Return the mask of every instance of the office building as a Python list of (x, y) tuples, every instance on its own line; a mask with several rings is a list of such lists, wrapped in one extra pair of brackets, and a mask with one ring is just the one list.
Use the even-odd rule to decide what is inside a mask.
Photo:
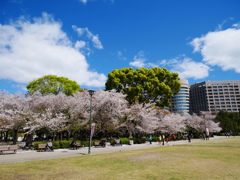
[(172, 98), (171, 99), (171, 107), (170, 105), (169, 109), (171, 112), (182, 113), (188, 113), (189, 111), (189, 87), (188, 80), (182, 79), (180, 79), (181, 84), (181, 88), (178, 94), (176, 95)]
[(214, 113), (216, 113), (222, 110), (230, 112), (239, 112), (240, 110), (240, 80), (234, 80), (230, 81), (207, 81), (195, 84), (190, 86), (190, 102), (189, 106), (190, 106), (189, 110), (190, 114), (194, 113), (199, 114), (201, 110), (202, 111), (210, 111)]

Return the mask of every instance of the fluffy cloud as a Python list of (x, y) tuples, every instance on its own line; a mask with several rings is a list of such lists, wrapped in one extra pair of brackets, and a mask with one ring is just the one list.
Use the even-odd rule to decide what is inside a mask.
[(87, 2), (87, 0), (80, 0), (80, 2), (82, 2), (84, 4), (88, 3)]
[(78, 28), (77, 26), (73, 25), (72, 28), (77, 32), (80, 37), (84, 35), (85, 33), (87, 37), (87, 38), (91, 40), (95, 48), (102, 49), (103, 49), (103, 47), (101, 41), (99, 39), (98, 35), (94, 35), (91, 31), (88, 30), (88, 28)]
[(229, 29), (212, 32), (210, 32), (203, 36), (199, 38), (195, 38), (190, 44), (194, 47), (194, 52), (200, 52), (203, 57), (203, 61), (209, 65), (214, 66), (219, 66), (222, 70), (226, 71), (229, 70), (233, 70), (237, 73), (240, 73), (240, 59), (239, 61), (240, 53), (240, 34), (239, 23), (233, 25), (233, 28), (229, 28)]
[(16, 22), (8, 25), (4, 25), (0, 24), (0, 79), (8, 79), (20, 83), (27, 83), (35, 79), (49, 74), (63, 76), (76, 81), (81, 85), (96, 87), (103, 87), (106, 80), (106, 76), (89, 70), (89, 66), (84, 55), (77, 50), (87, 45), (82, 41), (78, 41), (74, 43), (70, 41), (66, 34), (62, 31), (60, 22), (56, 22), (50, 15), (44, 13), (41, 18), (35, 18), (32, 22), (23, 18)]
[(131, 61), (129, 64), (134, 67), (140, 68), (145, 66), (145, 63), (144, 63), (146, 60), (145, 56), (143, 51), (139, 51), (137, 55), (134, 56), (134, 61)]
[(146, 67), (155, 67), (158, 66), (153, 63), (146, 63), (144, 62), (148, 59), (145, 57), (144, 51), (139, 51), (137, 55), (134, 56), (134, 60), (129, 63), (129, 65), (137, 68)]
[(171, 72), (178, 72), (180, 77), (184, 79), (192, 78), (196, 80), (208, 77), (210, 69), (208, 66), (200, 62), (196, 62), (189, 58), (184, 56), (181, 56), (174, 59), (168, 60), (162, 60), (160, 63), (160, 65), (165, 65), (172, 67)]

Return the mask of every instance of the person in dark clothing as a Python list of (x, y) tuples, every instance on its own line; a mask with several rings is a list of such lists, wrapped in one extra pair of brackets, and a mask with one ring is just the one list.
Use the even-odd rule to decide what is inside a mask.
[(74, 149), (72, 150), (77, 149), (77, 145), (75, 140), (73, 140), (70, 145), (71, 146), (69, 147)]
[(188, 133), (187, 137), (188, 139), (189, 144), (191, 142), (192, 134), (190, 133)]
[(122, 142), (119, 137), (116, 139), (115, 140), (115, 145), (120, 146), (122, 146)]
[(162, 133), (162, 145), (164, 145), (165, 137), (164, 133), (163, 135)]

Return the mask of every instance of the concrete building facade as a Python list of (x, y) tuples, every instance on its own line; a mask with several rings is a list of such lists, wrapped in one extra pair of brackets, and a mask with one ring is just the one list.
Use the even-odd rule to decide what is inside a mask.
[(194, 113), (199, 114), (201, 110), (202, 111), (210, 111), (214, 113), (216, 113), (222, 110), (230, 112), (239, 112), (240, 108), (240, 80), (234, 80), (230, 81), (207, 81), (195, 84), (190, 86), (190, 93), (189, 91), (190, 97), (189, 106), (190, 106), (189, 110), (190, 114)]
[(178, 94), (176, 95), (172, 98), (171, 99), (171, 107), (170, 105), (169, 109), (171, 112), (182, 113), (189, 113), (189, 87), (188, 80), (184, 79), (180, 79), (181, 84), (181, 88)]

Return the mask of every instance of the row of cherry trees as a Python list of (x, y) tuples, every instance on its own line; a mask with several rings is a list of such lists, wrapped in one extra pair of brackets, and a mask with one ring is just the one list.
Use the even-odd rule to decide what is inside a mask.
[[(20, 131), (29, 134), (33, 134), (37, 131), (44, 129), (50, 132), (54, 132), (82, 130), (89, 130), (90, 94), (86, 91), (74, 93), (74, 96), (67, 96), (62, 93), (55, 95), (51, 94), (47, 95), (43, 95), (36, 93), (27, 96), (15, 94), (9, 94), (5, 92), (0, 92), (0, 132), (6, 132), (12, 129), (14, 132), (14, 141), (16, 142), (18, 132)], [(151, 104), (135, 104), (130, 106), (122, 93), (117, 93), (114, 91), (106, 91), (98, 90), (92, 97), (93, 117), (93, 121), (96, 125), (95, 132), (117, 131), (124, 128), (130, 135), (134, 135), (140, 133), (166, 132), (170, 133), (183, 132), (187, 132), (190, 127), (202, 133), (207, 127), (211, 132), (216, 131), (220, 131), (219, 125), (212, 120), (214, 117), (207, 112), (203, 112), (203, 116), (184, 114), (169, 113), (169, 112)]]

